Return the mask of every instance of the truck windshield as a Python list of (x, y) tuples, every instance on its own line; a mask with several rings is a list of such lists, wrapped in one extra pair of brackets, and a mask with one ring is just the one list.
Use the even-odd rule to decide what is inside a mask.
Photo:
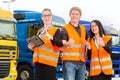
[(112, 38), (112, 45), (115, 46), (120, 46), (120, 38), (119, 31), (112, 27), (104, 26), (104, 31), (105, 29), (106, 34), (110, 35)]
[(120, 36), (117, 34), (110, 34), (112, 37), (112, 45), (119, 45), (120, 47)]
[(4, 21), (0, 21), (0, 37), (7, 38), (5, 39), (10, 38), (11, 38), (15, 39), (15, 35), (14, 24), (13, 22)]

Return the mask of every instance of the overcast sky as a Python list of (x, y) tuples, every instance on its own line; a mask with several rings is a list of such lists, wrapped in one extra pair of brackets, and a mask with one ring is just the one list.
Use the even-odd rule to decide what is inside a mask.
[[(53, 14), (63, 17), (67, 23), (69, 20), (69, 11), (71, 7), (76, 6), (80, 7), (82, 10), (82, 15), (81, 19), (83, 20), (87, 20), (90, 21), (94, 19), (98, 19), (99, 20), (105, 25), (109, 25), (113, 26), (118, 29), (119, 27), (120, 29), (120, 5), (119, 0), (16, 0), (15, 2), (11, 2), (10, 5), (10, 10), (12, 11), (17, 9), (21, 10), (25, 9), (23, 10), (29, 10), (41, 12), (44, 8), (50, 8), (52, 10)], [(8, 9), (8, 4), (6, 3), (2, 3), (2, 0), (0, 0), (1, 2), (0, 1), (0, 6), (4, 9)]]

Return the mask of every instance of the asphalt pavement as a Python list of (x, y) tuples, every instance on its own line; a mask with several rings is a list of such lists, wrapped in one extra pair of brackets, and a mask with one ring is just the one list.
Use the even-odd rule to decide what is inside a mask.
[[(112, 80), (120, 80), (120, 78), (112, 78)], [(60, 80), (64, 80), (62, 79), (57, 79)]]

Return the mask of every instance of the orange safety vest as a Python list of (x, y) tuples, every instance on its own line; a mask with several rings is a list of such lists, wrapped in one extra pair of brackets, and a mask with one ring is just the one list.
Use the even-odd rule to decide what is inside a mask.
[[(102, 72), (107, 75), (111, 75), (113, 72), (112, 67), (112, 63), (110, 55), (101, 45), (99, 48), (99, 50), (97, 49), (95, 43), (93, 39), (90, 41), (91, 47), (91, 56), (90, 71), (90, 76), (94, 76), (98, 75)], [(107, 44), (107, 42), (112, 38), (109, 36), (104, 36), (103, 39), (105, 44)]]
[[(59, 55), (59, 51), (56, 51), (56, 49), (55, 51), (56, 45), (54, 49), (54, 47), (51, 42), (51, 41), (45, 38), (44, 35), (43, 35), (41, 39), (44, 41), (44, 44), (38, 47), (34, 48), (33, 61), (33, 63), (38, 62), (38, 63), (42, 63), (50, 66), (56, 67), (57, 65)], [(58, 28), (54, 27), (49, 30), (48, 31), (49, 34), (53, 36)]]
[(63, 54), (62, 58), (63, 62), (65, 60), (78, 61), (82, 60), (81, 61), (85, 62), (85, 43), (86, 31), (85, 27), (81, 25), (79, 26), (81, 34), (81, 37), (79, 34), (76, 30), (71, 24), (68, 24), (63, 27), (66, 29), (66, 30), (68, 34), (68, 38), (70, 38), (72, 35), (72, 39), (73, 38), (75, 42), (74, 41), (74, 45), (70, 46), (68, 46), (64, 51), (63, 49)]

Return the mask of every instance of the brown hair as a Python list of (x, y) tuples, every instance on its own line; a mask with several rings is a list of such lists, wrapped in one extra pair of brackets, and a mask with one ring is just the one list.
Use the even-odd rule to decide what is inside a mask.
[(81, 15), (82, 15), (81, 10), (79, 7), (73, 7), (69, 10), (71, 11), (69, 13), (70, 15), (73, 10), (77, 10), (80, 14)]
[(44, 8), (42, 12), (43, 15), (43, 12), (48, 11), (49, 11), (52, 16), (52, 13), (50, 9), (48, 8)]

